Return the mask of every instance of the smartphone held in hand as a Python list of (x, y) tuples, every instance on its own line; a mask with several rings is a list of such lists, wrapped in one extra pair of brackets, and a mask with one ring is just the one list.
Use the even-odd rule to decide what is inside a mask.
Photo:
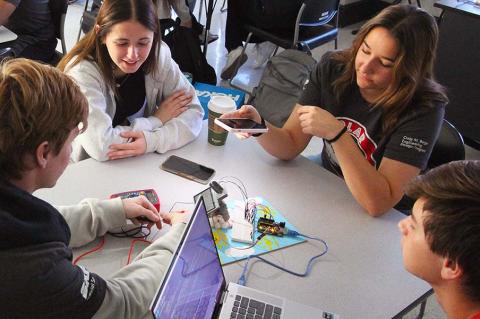
[(170, 155), (165, 162), (162, 163), (161, 168), (166, 171), (180, 176), (203, 184), (207, 184), (214, 174), (215, 170), (211, 168), (204, 166), (186, 159), (174, 155)]
[(216, 118), (214, 123), (230, 132), (239, 133), (249, 133), (253, 134), (260, 133), (264, 133), (268, 131), (268, 128), (264, 125), (256, 122), (250, 119), (242, 118)]

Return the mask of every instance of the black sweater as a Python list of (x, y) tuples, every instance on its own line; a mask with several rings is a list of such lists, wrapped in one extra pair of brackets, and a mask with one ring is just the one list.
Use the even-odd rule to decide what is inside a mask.
[(68, 246), (70, 239), (70, 230), (63, 216), (51, 205), (18, 188), (4, 180), (0, 180), (0, 303), (2, 307), (0, 314), (1, 318), (91, 318), (101, 305), (105, 295), (106, 284), (103, 279), (82, 267), (72, 265), (72, 251)]

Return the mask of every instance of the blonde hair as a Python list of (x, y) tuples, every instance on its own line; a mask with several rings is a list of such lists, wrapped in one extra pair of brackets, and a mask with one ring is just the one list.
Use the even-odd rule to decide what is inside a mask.
[(49, 142), (55, 155), (59, 153), (71, 131), (82, 123), (82, 131), (87, 128), (88, 104), (85, 97), (73, 80), (56, 68), (26, 59), (4, 60), (0, 67), (0, 176), (9, 179), (16, 179), (21, 178), (21, 174), (25, 169), (25, 157), (34, 154), (38, 145), (45, 141)]
[(381, 27), (387, 29), (398, 44), (399, 53), (393, 67), (393, 80), (380, 97), (373, 103), (373, 107), (380, 107), (384, 109), (382, 132), (386, 133), (394, 128), (401, 114), (415, 110), (407, 109), (414, 102), (419, 106), (433, 107), (439, 103), (446, 104), (448, 100), (443, 87), (434, 80), (433, 69), (438, 38), (438, 28), (435, 19), (423, 9), (408, 5), (394, 5), (386, 8), (362, 26), (353, 42), (352, 47), (346, 50), (334, 53), (333, 59), (339, 61), (344, 66), (343, 73), (333, 82), (333, 90), (339, 102), (356, 80), (355, 58), (365, 38), (374, 28)]

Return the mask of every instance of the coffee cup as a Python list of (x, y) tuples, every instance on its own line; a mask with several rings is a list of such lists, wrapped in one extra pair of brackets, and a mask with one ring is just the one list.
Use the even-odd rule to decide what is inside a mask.
[(236, 105), (233, 99), (227, 96), (212, 96), (208, 104), (208, 142), (213, 145), (218, 146), (224, 145), (228, 136), (228, 132), (214, 123), (215, 118), (217, 118), (224, 114), (236, 110)]

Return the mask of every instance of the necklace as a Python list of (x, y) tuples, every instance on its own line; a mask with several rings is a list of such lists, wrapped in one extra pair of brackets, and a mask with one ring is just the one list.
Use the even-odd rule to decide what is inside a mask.
[(120, 87), (127, 81), (131, 74), (127, 74), (120, 82), (121, 83), (116, 83), (116, 87), (118, 88)]

